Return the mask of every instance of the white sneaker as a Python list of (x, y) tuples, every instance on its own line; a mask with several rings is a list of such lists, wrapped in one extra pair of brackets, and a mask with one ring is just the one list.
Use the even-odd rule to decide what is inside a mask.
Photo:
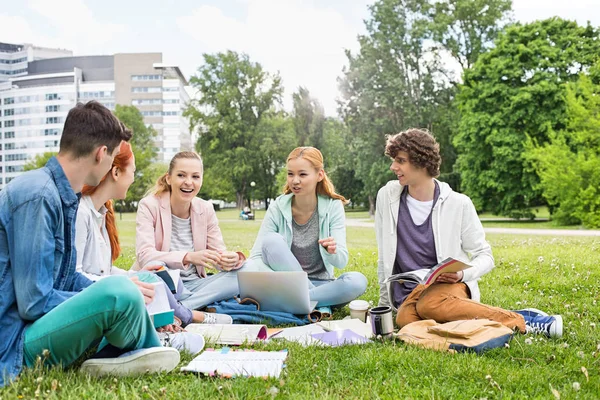
[(165, 347), (171, 347), (181, 351), (186, 351), (192, 354), (196, 354), (203, 350), (205, 343), (205, 341), (202, 335), (190, 332), (181, 332), (177, 333), (163, 332), (158, 333), (161, 344)]
[(233, 321), (232, 317), (226, 314), (221, 314), (204, 312), (204, 319), (203, 324), (231, 324), (234, 322)]
[(95, 358), (86, 360), (79, 370), (93, 376), (99, 376), (108, 375), (123, 376), (136, 375), (148, 373), (168, 372), (174, 369), (178, 364), (180, 360), (180, 354), (176, 349), (167, 347), (154, 347), (135, 350), (125, 353), (118, 357), (114, 358)]

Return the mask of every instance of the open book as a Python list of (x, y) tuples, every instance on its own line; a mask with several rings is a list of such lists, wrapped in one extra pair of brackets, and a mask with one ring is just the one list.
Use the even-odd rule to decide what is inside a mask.
[[(266, 325), (236, 324), (202, 324), (194, 323), (186, 326), (186, 330), (189, 332), (200, 334), (205, 338), (207, 342), (213, 342), (217, 344), (240, 345), (246, 342), (251, 343), (261, 340), (265, 340), (270, 336)], [(281, 330), (273, 330), (270, 335), (277, 334)]]
[(471, 266), (458, 260), (449, 257), (431, 268), (427, 268), (395, 274), (389, 277), (386, 281), (387, 283), (396, 281), (401, 282), (414, 282), (414, 283), (427, 285), (434, 282), (441, 273), (448, 273), (461, 271), (471, 267)]
[(202, 373), (211, 376), (234, 377), (238, 376), (251, 377), (279, 377), (284, 366), (284, 362), (287, 357), (287, 351), (270, 351), (232, 350), (228, 348), (223, 348), (219, 350), (207, 350), (195, 358), (186, 366), (180, 369), (183, 371)]
[(170, 291), (174, 294), (176, 293), (180, 278), (180, 270), (176, 269), (170, 269), (163, 267), (153, 272), (163, 280), (168, 287)]

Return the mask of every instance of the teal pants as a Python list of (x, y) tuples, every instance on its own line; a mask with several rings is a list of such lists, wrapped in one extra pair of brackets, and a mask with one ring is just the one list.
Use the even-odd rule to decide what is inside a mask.
[[(24, 352), (25, 364), (29, 367), (34, 366), (36, 358), (41, 355), (45, 349), (49, 350), (49, 356), (46, 360), (46, 365), (69, 365), (82, 355), (85, 351), (102, 340), (104, 344), (109, 343), (118, 348), (129, 350), (161, 346), (157, 335), (146, 309), (143, 298), (137, 286), (129, 278), (122, 276), (110, 276), (97, 282), (58, 306), (25, 329)], [(140, 281), (152, 280), (143, 276), (139, 276)]]

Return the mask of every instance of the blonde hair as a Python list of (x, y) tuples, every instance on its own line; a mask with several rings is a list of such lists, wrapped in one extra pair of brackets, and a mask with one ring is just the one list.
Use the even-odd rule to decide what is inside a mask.
[(182, 151), (174, 155), (169, 164), (169, 168), (167, 172), (159, 177), (155, 184), (145, 195), (154, 195), (158, 196), (166, 192), (170, 192), (171, 188), (166, 179), (173, 171), (175, 167), (176, 161), (180, 159), (195, 159), (199, 161), (201, 166), (201, 171), (203, 171), (203, 165), (201, 157), (196, 152), (190, 151)]
[[(316, 190), (317, 194), (329, 197), (333, 199), (341, 200), (344, 205), (348, 204), (349, 201), (343, 196), (337, 193), (336, 193), (334, 185), (328, 177), (327, 173), (323, 169), (324, 165), (322, 153), (317, 148), (311, 147), (297, 147), (288, 156), (286, 162), (299, 158), (303, 158), (310, 162), (317, 171), (323, 170), (324, 176), (322, 180), (317, 183)], [(288, 194), (292, 192), (288, 184), (286, 183), (283, 189), (283, 194)]]

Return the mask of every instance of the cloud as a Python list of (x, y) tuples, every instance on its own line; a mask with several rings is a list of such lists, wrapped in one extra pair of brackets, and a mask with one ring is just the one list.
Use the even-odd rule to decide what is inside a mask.
[(36, 35), (34, 44), (45, 45), (49, 42), (60, 43), (57, 47), (72, 49), (75, 54), (82, 55), (91, 54), (112, 53), (109, 46), (125, 34), (127, 30), (126, 25), (97, 21), (90, 8), (81, 0), (55, 0), (51, 1), (39, 0), (30, 0), (28, 4), (29, 9), (39, 14), (48, 20), (49, 25), (53, 27), (57, 34), (53, 37), (48, 38), (47, 30), (42, 34)]
[(249, 54), (251, 60), (261, 63), (265, 69), (271, 72), (280, 71), (286, 91), (284, 103), (289, 110), (291, 103), (291, 95), (300, 86), (304, 86), (322, 102), (328, 115), (335, 115), (336, 109), (335, 99), (338, 94), (337, 79), (346, 63), (345, 49), (357, 50), (358, 44), (356, 38), (358, 32), (356, 26), (346, 20), (341, 13), (329, 7), (318, 7), (314, 4), (298, 0), (292, 0), (283, 2), (275, 0), (246, 0), (247, 11), (245, 18), (237, 19), (224, 14), (220, 8), (209, 6), (198, 7), (190, 15), (178, 18), (178, 26), (209, 52), (220, 52), (228, 49)]

